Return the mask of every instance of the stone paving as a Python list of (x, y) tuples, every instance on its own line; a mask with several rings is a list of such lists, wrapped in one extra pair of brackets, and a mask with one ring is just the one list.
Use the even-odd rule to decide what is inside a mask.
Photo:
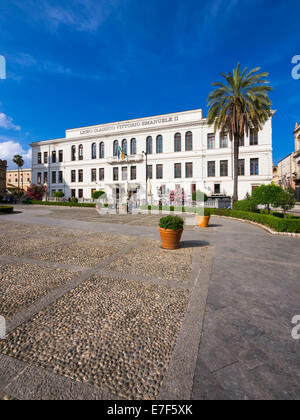
[(186, 227), (180, 250), (168, 253), (160, 248), (157, 226), (158, 215), (100, 217), (93, 209), (16, 208), (20, 213), (0, 216), (0, 314), (7, 316), (7, 337), (0, 342), (0, 398), (17, 399), (179, 399), (183, 400), (196, 399), (300, 399), (300, 341), (292, 340), (292, 317), (300, 313), (299, 254), (300, 239), (296, 238), (273, 237), (261, 229), (233, 220), (213, 219), (209, 229), (200, 231), (191, 226)]

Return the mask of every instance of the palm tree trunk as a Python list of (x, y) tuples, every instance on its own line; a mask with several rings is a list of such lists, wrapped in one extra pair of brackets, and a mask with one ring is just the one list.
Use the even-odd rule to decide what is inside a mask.
[(19, 199), (20, 189), (20, 169), (18, 166), (18, 197)]
[(240, 139), (238, 134), (235, 134), (234, 137), (234, 182), (233, 201), (233, 207), (238, 200), (238, 180), (239, 174), (238, 176), (239, 157), (239, 149)]

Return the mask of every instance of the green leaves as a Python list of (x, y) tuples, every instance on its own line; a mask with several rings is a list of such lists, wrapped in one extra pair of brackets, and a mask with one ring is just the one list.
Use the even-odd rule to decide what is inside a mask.
[(182, 230), (184, 225), (184, 221), (181, 217), (177, 216), (172, 216), (170, 215), (166, 217), (160, 219), (160, 223), (159, 224), (160, 228), (164, 229), (173, 230)]

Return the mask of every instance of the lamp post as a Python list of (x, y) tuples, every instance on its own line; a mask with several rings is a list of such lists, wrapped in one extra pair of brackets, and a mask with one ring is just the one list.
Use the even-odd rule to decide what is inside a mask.
[(145, 183), (146, 189), (145, 187), (146, 199), (146, 206), (148, 206), (148, 199), (147, 184), (147, 177), (148, 179), (147, 174), (148, 176), (147, 169), (148, 164), (147, 166), (148, 153), (143, 151), (142, 153), (145, 157), (146, 165), (146, 172)]

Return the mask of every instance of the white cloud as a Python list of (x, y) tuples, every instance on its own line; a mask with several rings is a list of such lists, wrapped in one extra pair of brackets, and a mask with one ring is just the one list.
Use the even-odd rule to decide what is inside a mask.
[(22, 156), (24, 160), (24, 168), (31, 168), (32, 151), (31, 149), (25, 150), (24, 150), (22, 145), (18, 142), (11, 140), (2, 142), (0, 139), (0, 159), (3, 160), (7, 160), (9, 170), (15, 168), (15, 166), (12, 162), (14, 155), (18, 154)]
[(5, 114), (4, 113), (0, 113), (0, 127), (5, 129), (10, 130), (20, 131), (21, 129), (21, 127), (16, 125), (13, 123), (13, 119)]

